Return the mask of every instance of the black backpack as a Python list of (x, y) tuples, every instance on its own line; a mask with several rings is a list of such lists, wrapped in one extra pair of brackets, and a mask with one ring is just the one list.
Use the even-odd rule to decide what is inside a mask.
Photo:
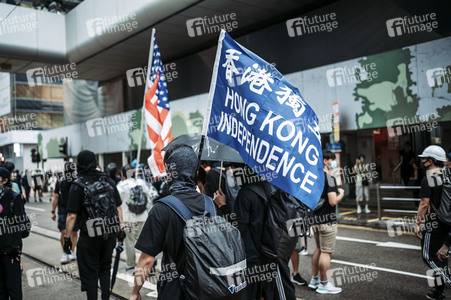
[[(22, 230), (21, 235), (22, 239), (26, 238), (30, 235), (32, 225), (30, 220), (28, 216), (25, 211), (25, 207), (24, 209), (23, 207), (24, 215), (19, 217), (19, 224), (18, 224)], [(14, 211), (15, 201), (16, 197), (19, 197), (19, 201), (23, 201), (20, 199), (20, 195), (14, 192), (10, 189), (6, 187), (4, 187), (5, 194), (6, 193), (11, 193), (10, 207), (10, 211), (13, 216), (14, 216)], [(1, 197), (0, 195), (0, 199), (3, 195), (3, 193)]]
[(147, 206), (147, 200), (148, 202), (147, 196), (144, 192), (142, 186), (138, 185), (130, 189), (130, 195), (129, 199), (126, 204), (127, 204), (129, 211), (133, 213), (138, 215), (142, 213), (146, 210)]
[(253, 184), (248, 187), (261, 198), (266, 206), (265, 215), (264, 226), (261, 239), (261, 250), (262, 254), (274, 260), (281, 259), (285, 259), (291, 256), (296, 246), (299, 236), (308, 235), (309, 229), (309, 224), (308, 219), (310, 212), (293, 197), (285, 192), (271, 185), (271, 190), (268, 196), (260, 185)]
[(436, 214), (439, 220), (443, 223), (449, 226), (451, 226), (451, 176), (448, 176), (444, 175), (443, 178), (443, 182), (441, 182), (441, 177), (438, 176), (434, 179), (437, 179), (437, 185), (442, 185), (441, 197), (440, 198), (440, 203), (438, 207), (435, 211)]
[(243, 242), (239, 230), (233, 226), (228, 221), (221, 217), (216, 215), (214, 203), (208, 196), (204, 195), (205, 207), (205, 213), (201, 216), (194, 216), (188, 208), (176, 197), (169, 195), (159, 200), (157, 200), (169, 206), (186, 224), (184, 231), (184, 239), (186, 263), (185, 273), (180, 276), (185, 281), (183, 285), (189, 291), (194, 294), (198, 295), (200, 300), (209, 299), (219, 300), (224, 299), (241, 299), (244, 288), (248, 285), (245, 277), (246, 265), (246, 256)]
[(81, 219), (82, 228), (91, 237), (102, 236), (104, 240), (116, 234), (120, 231), (119, 224), (119, 220), (114, 189), (107, 179), (107, 176), (101, 176), (98, 180), (91, 182), (87, 181), (83, 183), (83, 179), (79, 177), (73, 183), (81, 187), (84, 191), (84, 199), (82, 205), (87, 213), (87, 217)]

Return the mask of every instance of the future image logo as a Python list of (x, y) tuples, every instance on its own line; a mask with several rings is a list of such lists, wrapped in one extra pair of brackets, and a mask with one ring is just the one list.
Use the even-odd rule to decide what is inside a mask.
[(341, 86), (347, 84), (354, 84), (365, 81), (370, 82), (374, 79), (378, 77), (378, 73), (376, 69), (376, 64), (374, 63), (366, 64), (333, 68), (326, 71), (326, 76), (328, 84), (331, 87)]
[(327, 14), (319, 15), (315, 15), (311, 17), (307, 16), (286, 20), (286, 24), (289, 37), (293, 37), (312, 34), (320, 32), (330, 32), (338, 28), (338, 22), (336, 19), (336, 13), (329, 13)]
[(414, 15), (410, 17), (407, 16), (390, 19), (386, 21), (386, 26), (389, 37), (394, 37), (421, 32), (430, 32), (438, 28), (437, 16), (434, 12), (429, 14), (421, 15)]
[(95, 137), (110, 134), (112, 134), (123, 131), (130, 131), (132, 128), (137, 126), (136, 115), (136, 111), (135, 113), (129, 114), (124, 113), (116, 115), (104, 117), (105, 118), (96, 118), (86, 121), (87, 132), (89, 137)]
[(229, 13), (227, 14), (219, 15), (215, 15), (212, 17), (207, 17), (209, 16), (195, 18), (187, 20), (186, 23), (188, 34), (191, 37), (196, 37), (207, 34), (219, 33), (223, 29), (229, 32), (238, 27), (238, 23), (236, 20), (236, 13)]
[(138, 27), (138, 22), (136, 19), (136, 13), (131, 13), (118, 16), (106, 17), (96, 18), (90, 19), (86, 21), (87, 31), (89, 36), (92, 37), (100, 36), (106, 34), (125, 31), (130, 32)]
[(451, 84), (451, 67), (445, 67), (443, 68), (438, 68), (430, 69), (426, 71), (426, 75), (428, 84), (431, 87), (440, 87), (444, 85), (445, 83), (447, 84)]
[(387, 120), (386, 124), (389, 137), (399, 136), (403, 134), (408, 134), (417, 132), (426, 131), (431, 132), (433, 128), (438, 128), (438, 123), (434, 114), (427, 114), (420, 116), (416, 115), (412, 117), (408, 117), (406, 116), (402, 118), (401, 117)]

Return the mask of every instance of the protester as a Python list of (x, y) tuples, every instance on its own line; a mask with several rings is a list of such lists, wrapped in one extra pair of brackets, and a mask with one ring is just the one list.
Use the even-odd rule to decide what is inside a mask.
[(31, 202), (29, 200), (31, 188), (28, 176), (28, 170), (25, 170), (23, 175), (22, 176), (22, 181), (21, 179), (22, 186), (25, 192), (25, 198), (27, 203)]
[(445, 166), (447, 169), (451, 169), (451, 149), (449, 149), (447, 155), (447, 161), (445, 162)]
[(410, 163), (412, 158), (415, 158), (415, 155), (413, 151), (412, 152), (412, 147), (410, 142), (405, 142), (402, 150), (399, 151), (401, 162), (400, 173), (401, 171), (401, 177), (404, 185), (407, 185), (410, 176), (412, 172), (411, 166)]
[[(267, 198), (263, 199), (260, 195), (271, 195), (271, 183), (263, 180), (255, 183), (244, 184), (241, 188), (236, 199), (235, 205), (235, 209), (238, 226), (243, 238), (246, 252), (247, 268), (251, 270), (266, 270), (265, 265), (269, 265), (274, 262), (265, 257), (261, 250), (261, 241), (267, 208)], [(276, 261), (280, 274), (277, 279), (279, 283), (276, 288), (274, 281), (268, 282), (265, 280), (253, 282), (248, 285), (245, 292), (244, 299), (256, 300), (265, 299), (281, 299), (283, 290), (286, 299), (296, 299), (295, 294), (295, 289), (290, 280), (290, 270), (288, 265), (289, 257), (285, 259)], [(244, 173), (251, 175), (256, 174), (250, 170)], [(263, 274), (259, 274), (260, 278), (266, 278)]]
[(363, 202), (363, 197), (365, 196), (366, 205), (365, 206), (365, 213), (369, 213), (371, 212), (368, 206), (369, 204), (369, 188), (368, 171), (369, 165), (364, 163), (366, 157), (362, 154), (356, 158), (356, 163), (354, 167), (354, 172), (356, 175), (356, 179), (355, 183), (356, 189), (356, 196), (357, 214), (360, 214), (362, 211), (360, 205), (361, 202)]
[[(141, 299), (139, 293), (154, 264), (155, 258), (159, 253), (163, 251), (162, 268), (157, 287), (158, 299), (176, 300), (181, 299), (199, 299), (201, 291), (188, 291), (185, 295), (179, 278), (174, 278), (173, 274), (185, 274), (186, 258), (184, 240), (184, 233), (185, 223), (169, 206), (157, 200), (150, 212), (135, 247), (142, 252), (137, 265), (135, 277), (134, 285), (130, 299)], [(195, 215), (203, 215), (205, 208), (204, 196), (196, 191), (195, 177), (197, 166), (197, 156), (190, 146), (180, 144), (170, 148), (165, 152), (164, 160), (167, 170), (170, 194), (177, 198)]]
[[(62, 178), (56, 182), (55, 189), (55, 193), (53, 197), (52, 207), (51, 214), (51, 218), (53, 221), (57, 220), (57, 226), (60, 232), (60, 240), (63, 251), (60, 261), (63, 264), (68, 263), (71, 261), (76, 260), (75, 247), (72, 249), (69, 255), (64, 252), (64, 238), (66, 234), (67, 205), (69, 194), (70, 188), (73, 182), (76, 178), (76, 167), (74, 163), (68, 162), (64, 164), (64, 172)], [(75, 222), (73, 230), (71, 235), (71, 239), (72, 245), (76, 245), (78, 237), (78, 222)], [(58, 209), (58, 215), (56, 216), (55, 212), (56, 206)]]
[[(6, 168), (0, 167), (0, 205), (1, 203), (0, 217), (2, 220), (2, 228), (0, 236), (0, 299), (22, 299), (21, 270), (20, 260), (22, 249), (22, 232), (13, 229), (18, 226), (25, 215), (25, 212), (22, 200), (18, 194), (12, 191), (12, 186), (10, 180), (11, 174)], [(8, 224), (7, 229), (4, 224)]]
[(22, 196), (22, 194), (19, 180), (13, 176), (14, 172), (13, 173), (15, 166), (13, 163), (9, 162), (2, 162), (1, 164), (0, 162), (0, 167), (6, 168), (9, 172), (10, 172), (11, 176), (9, 179), (12, 186), (12, 191)]
[(306, 235), (298, 238), (298, 242), (296, 246), (296, 248), (291, 256), (291, 260), (293, 268), (293, 271), (291, 281), (296, 284), (302, 286), (306, 284), (307, 282), (303, 279), (299, 273), (299, 255), (308, 255), (307, 248), (307, 237)]
[[(105, 173), (96, 170), (97, 163), (94, 152), (84, 150), (77, 155), (77, 169), (78, 177), (72, 184), (70, 188), (67, 209), (66, 232), (64, 240), (64, 250), (68, 255), (73, 248), (70, 238), (72, 234), (77, 217), (79, 217), (80, 236), (77, 245), (76, 253), (81, 283), (81, 290), (87, 293), (88, 300), (97, 299), (98, 290), (97, 286), (99, 280), (102, 295), (102, 299), (109, 299), (110, 289), (110, 273), (113, 250), (116, 244), (116, 239), (123, 225), (122, 220), (121, 200), (114, 181), (109, 178)], [(101, 207), (106, 207), (107, 211), (94, 209), (96, 202)]]
[(107, 167), (108, 171), (108, 175), (117, 185), (121, 180), (121, 176), (117, 175), (117, 164), (113, 162), (110, 162)]
[(125, 270), (134, 273), (136, 264), (135, 245), (141, 232), (149, 212), (152, 207), (152, 201), (158, 197), (158, 193), (154, 187), (142, 179), (138, 179), (134, 176), (131, 178), (127, 178), (127, 172), (134, 171), (130, 166), (124, 166), (121, 171), (121, 176), (122, 180), (116, 185), (122, 201), (121, 209), (122, 208), (124, 226), (124, 230), (126, 234), (125, 242), (126, 260)]
[(34, 199), (37, 203), (36, 192), (38, 192), (39, 200), (41, 202), (42, 202), (43, 188), (44, 181), (44, 177), (41, 170), (37, 169), (32, 173), (32, 186), (34, 193)]
[(335, 159), (335, 154), (329, 151), (323, 151), (323, 158), (325, 178), (325, 184), (319, 206), (315, 209), (313, 218), (314, 224), (311, 229), (316, 243), (316, 248), (312, 256), (312, 278), (308, 286), (313, 289), (322, 294), (339, 294), (343, 289), (333, 286), (328, 280), (327, 273), (330, 269), (331, 255), (334, 250), (335, 246), (337, 230), (337, 217), (335, 211), (335, 207), (342, 199), (344, 195), (344, 190), (337, 187), (336, 179), (328, 173), (330, 167)]
[(50, 199), (53, 199), (54, 189), (55, 191), (55, 186), (57, 182), (57, 178), (53, 172), (51, 172), (49, 176), (48, 183), (48, 190), (50, 193)]
[[(435, 211), (440, 205), (444, 178), (442, 171), (443, 164), (446, 160), (446, 153), (440, 146), (432, 145), (424, 149), (423, 153), (418, 156), (421, 158), (422, 167), (426, 170), (426, 176), (422, 179), (420, 193), (421, 200), (418, 209), (415, 227), (415, 234), (421, 240), (421, 244), (423, 261), (432, 269), (434, 269), (435, 274), (441, 277), (444, 283), (451, 285), (451, 280), (448, 268), (448, 258), (438, 257), (437, 255), (448, 235), (450, 228), (438, 219)], [(445, 299), (444, 289), (444, 285), (434, 280), (435, 286), (426, 296), (429, 299)], [(424, 222), (423, 229), (421, 229), (422, 222)]]

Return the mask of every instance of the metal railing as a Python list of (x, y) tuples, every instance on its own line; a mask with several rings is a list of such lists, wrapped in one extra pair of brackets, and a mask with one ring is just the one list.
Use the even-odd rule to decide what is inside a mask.
[(377, 184), (377, 195), (378, 217), (380, 221), (382, 217), (382, 211), (390, 212), (411, 213), (415, 213), (417, 212), (413, 210), (409, 210), (387, 209), (382, 209), (381, 206), (381, 201), (419, 201), (422, 199), (418, 198), (394, 197), (381, 197), (380, 194), (380, 190), (395, 190), (404, 189), (402, 190), (411, 189), (420, 189), (420, 186), (390, 186)]

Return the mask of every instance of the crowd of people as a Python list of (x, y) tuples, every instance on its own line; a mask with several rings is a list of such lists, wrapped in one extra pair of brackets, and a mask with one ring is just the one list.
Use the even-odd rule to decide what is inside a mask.
[[(199, 299), (207, 293), (212, 293), (221, 299), (219, 290), (224, 286), (229, 294), (225, 299), (296, 299), (294, 284), (312, 289), (321, 294), (339, 294), (343, 289), (333, 285), (328, 277), (337, 234), (337, 218), (335, 206), (344, 198), (344, 192), (330, 172), (336, 163), (334, 152), (323, 151), (325, 185), (316, 209), (311, 210), (289, 195), (261, 178), (248, 168), (248, 179), (238, 185), (231, 169), (248, 167), (240, 164), (228, 164), (224, 167), (217, 162), (201, 162), (199, 167), (196, 153), (188, 145), (175, 145), (165, 152), (166, 176), (156, 181), (149, 180), (149, 174), (139, 165), (126, 165), (119, 169), (115, 163), (109, 163), (106, 173), (100, 170), (93, 152), (86, 150), (79, 152), (76, 163), (66, 162), (61, 173), (47, 174), (35, 169), (30, 175), (26, 170), (21, 176), (12, 163), (1, 163), (0, 168), (0, 217), (27, 216), (23, 205), (29, 201), (30, 190), (34, 191), (34, 202), (41, 201), (45, 186), (51, 195), (52, 206), (50, 218), (56, 222), (61, 235), (61, 264), (77, 260), (82, 291), (86, 293), (87, 299), (97, 299), (99, 283), (102, 299), (109, 299), (112, 287), (110, 282), (113, 251), (117, 243), (124, 243), (126, 256), (125, 272), (135, 277), (130, 299), (141, 299), (140, 290), (149, 276), (156, 276), (157, 256), (163, 254), (159, 268), (158, 299)], [(451, 224), (446, 224), (439, 210), (445, 191), (445, 183), (450, 174), (443, 171), (451, 167), (451, 156), (438, 146), (429, 146), (420, 156), (422, 167), (428, 175), (421, 180), (420, 201), (415, 232), (421, 240), (423, 260), (449, 285), (451, 279), (447, 266), (448, 252), (451, 242)], [(22, 299), (21, 264), (22, 238), (26, 237), (29, 227), (25, 218), (14, 218), (21, 229), (0, 235), (0, 298)], [(305, 281), (299, 272), (299, 255), (307, 254), (307, 240), (312, 235), (316, 247), (312, 254), (310, 282)], [(274, 230), (275, 219), (282, 217), (273, 213), (279, 204), (292, 220), (301, 221), (303, 226), (293, 225), (295, 234), (290, 235), (290, 228)], [(226, 261), (229, 253), (233, 252), (228, 265), (211, 266), (209, 272), (200, 270), (206, 259), (212, 261)], [(444, 286), (437, 281), (436, 287), (426, 296), (430, 299), (444, 299)], [(358, 175), (366, 157), (359, 155), (354, 170)], [(196, 222), (211, 217), (202, 232), (197, 226)], [(360, 179), (359, 195), (365, 196), (365, 185)], [(212, 236), (206, 227), (220, 230), (221, 234)], [(193, 234), (205, 234), (209, 239), (192, 239)], [(425, 226), (426, 222), (438, 222), (439, 226)], [(357, 200), (358, 210), (362, 200), (360, 196)], [(142, 251), (140, 257), (136, 258), (136, 250)], [(276, 236), (280, 231), (286, 231), (284, 235)], [(293, 206), (296, 213), (290, 215)], [(363, 210), (368, 211), (368, 202)], [(221, 250), (224, 257), (218, 257)]]

